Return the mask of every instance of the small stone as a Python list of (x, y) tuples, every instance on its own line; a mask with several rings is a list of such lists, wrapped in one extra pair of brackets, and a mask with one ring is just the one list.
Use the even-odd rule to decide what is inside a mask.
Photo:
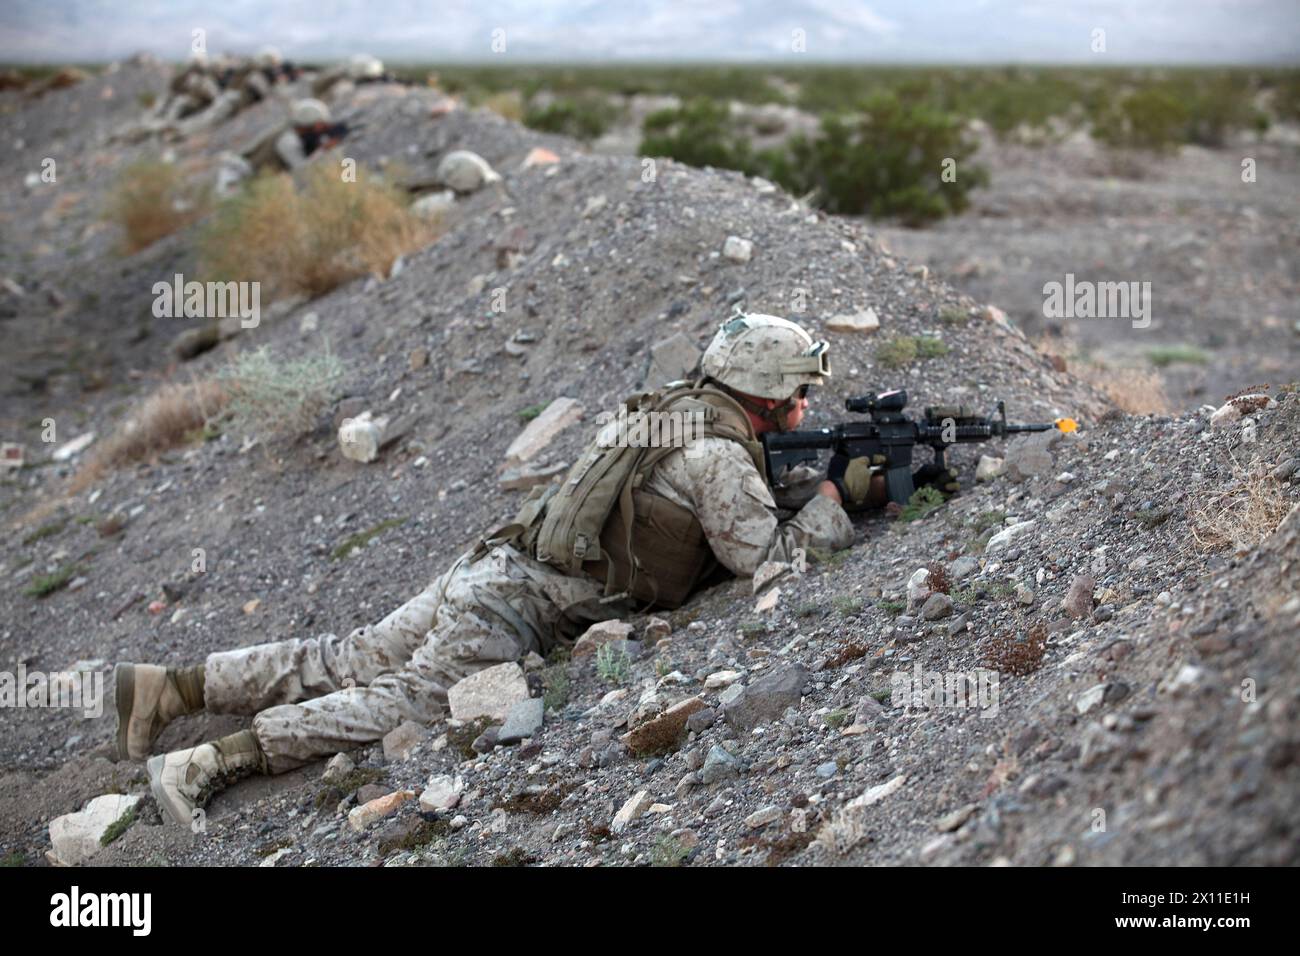
[(776, 669), (748, 685), (743, 692), (724, 706), (724, 717), (729, 725), (740, 731), (748, 731), (758, 724), (779, 718), (790, 707), (798, 707), (808, 675), (804, 668), (796, 664)]
[(732, 670), (725, 670), (712, 673), (705, 680), (704, 686), (706, 690), (718, 690), (729, 686), (737, 681), (743, 676), (740, 672)]
[(369, 801), (351, 810), (348, 815), (348, 823), (355, 831), (362, 831), (374, 823), (396, 811), (402, 804), (417, 797), (414, 791), (404, 790), (391, 793)]
[(1078, 713), (1084, 714), (1102, 704), (1105, 694), (1106, 684), (1098, 684), (1079, 694), (1075, 701), (1075, 705)]
[(655, 617), (651, 617), (646, 622), (642, 634), (642, 642), (646, 647), (650, 647), (670, 637), (672, 630), (672, 626), (668, 621)]
[(727, 779), (735, 778), (739, 775), (741, 768), (741, 763), (739, 759), (718, 745), (713, 745), (709, 750), (700, 773), (702, 782), (706, 785), (712, 785)]
[(419, 804), (422, 811), (433, 812), (451, 809), (458, 805), (464, 789), (464, 783), (462, 777), (443, 774), (431, 777), (419, 798)]
[[(687, 731), (699, 734), (713, 725), (716, 719), (716, 711), (710, 707), (705, 707), (691, 714), (687, 720)], [(702, 767), (703, 758), (701, 755), (700, 759)], [(691, 767), (691, 769), (699, 769), (699, 767)]]
[(838, 764), (834, 761), (829, 761), (818, 765), (815, 769), (815, 774), (824, 779), (828, 779), (834, 776), (838, 771)]
[(1021, 583), (1016, 585), (1014, 595), (1017, 603), (1023, 606), (1028, 606), (1033, 604), (1035, 599), (1034, 591), (1025, 584)]
[(743, 824), (747, 829), (759, 829), (781, 819), (783, 815), (781, 808), (776, 806), (767, 806), (750, 814), (744, 819)]
[(990, 538), (985, 547), (985, 554), (991, 554), (1009, 547), (1013, 541), (1023, 536), (1037, 525), (1033, 519), (1016, 523), (1005, 528)]
[(327, 764), (321, 780), (329, 785), (340, 781), (355, 769), (355, 763), (347, 753), (337, 753)]
[(935, 621), (951, 615), (953, 608), (953, 600), (946, 594), (937, 592), (930, 595), (923, 606), (921, 612), (922, 619), (929, 621)]
[(880, 326), (879, 318), (873, 309), (869, 307), (856, 313), (837, 315), (828, 320), (825, 327), (828, 331), (848, 333), (861, 333), (868, 334), (878, 330)]
[(733, 235), (728, 237), (724, 243), (722, 253), (724, 257), (733, 262), (740, 263), (748, 263), (752, 257), (753, 245), (751, 241)]
[(385, 761), (391, 763), (405, 760), (425, 736), (426, 728), (420, 724), (413, 721), (405, 721), (383, 737), (382, 744)]
[(977, 465), (975, 476), (977, 482), (987, 482), (992, 481), (1001, 476), (1005, 470), (1005, 459), (981, 455)]
[(623, 806), (614, 817), (610, 825), (610, 830), (616, 834), (620, 834), (635, 820), (645, 813), (654, 802), (650, 796), (648, 790), (640, 790), (627, 800)]
[(497, 735), (497, 744), (509, 745), (534, 736), (542, 729), (544, 718), (544, 701), (540, 698), (530, 698), (516, 702), (510, 710), (503, 725)]
[(1095, 579), (1089, 574), (1084, 573), (1075, 576), (1062, 603), (1062, 608), (1072, 619), (1080, 619), (1090, 615), (1093, 608), (1093, 594), (1096, 587)]
[(976, 804), (969, 804), (941, 817), (936, 823), (936, 828), (945, 833), (957, 830), (968, 821), (978, 808)]

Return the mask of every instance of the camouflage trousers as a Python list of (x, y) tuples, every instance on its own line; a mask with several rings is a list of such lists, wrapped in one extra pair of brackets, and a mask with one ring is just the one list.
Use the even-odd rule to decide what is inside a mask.
[(210, 655), (205, 662), (205, 708), (216, 713), (256, 714), (251, 727), (268, 758), (271, 772), (281, 772), (338, 752), (376, 741), (406, 720), (429, 724), (443, 715), (449, 687), (478, 669), (523, 658), (532, 650), (543, 655), (558, 642), (576, 638), (590, 623), (618, 616), (628, 610), (622, 603), (600, 604), (600, 587), (592, 578), (571, 578), (504, 543), (478, 555), (468, 551), (431, 585), (376, 624), (361, 627), (341, 638), (332, 634), (258, 645)]

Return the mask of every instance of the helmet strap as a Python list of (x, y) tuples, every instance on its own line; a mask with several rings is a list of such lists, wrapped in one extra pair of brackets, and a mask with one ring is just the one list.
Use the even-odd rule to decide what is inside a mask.
[(780, 432), (788, 431), (788, 415), (794, 411), (798, 400), (792, 397), (783, 403), (772, 408), (766, 406), (732, 390), (728, 389), (733, 398), (745, 409), (761, 419), (771, 424)]

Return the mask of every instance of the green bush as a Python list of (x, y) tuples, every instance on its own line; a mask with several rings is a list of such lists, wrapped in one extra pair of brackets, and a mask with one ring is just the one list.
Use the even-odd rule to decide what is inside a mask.
[(531, 108), (525, 112), (523, 121), (526, 126), (543, 131), (572, 137), (589, 142), (602, 135), (617, 118), (618, 112), (604, 96), (581, 96), (569, 98), (560, 98), (542, 108)]
[[(962, 119), (926, 104), (905, 104), (891, 93), (876, 95), (861, 104), (861, 116), (855, 120), (837, 116), (823, 117), (820, 135), (815, 138), (794, 137), (783, 155), (765, 154), (767, 176), (796, 194), (814, 193), (816, 203), (832, 213), (900, 218), (906, 225), (920, 225), (964, 210), (969, 204), (969, 191), (988, 182), (987, 170), (967, 162), (978, 146), (964, 134)], [(955, 180), (949, 183), (942, 180), (946, 159), (955, 161)]]
[(266, 437), (295, 437), (313, 430), (321, 413), (331, 399), (344, 374), (343, 362), (329, 351), (288, 360), (275, 359), (264, 345), (256, 351), (239, 354), (218, 376), (230, 398), (228, 406), (234, 430)]
[(1182, 140), (1189, 115), (1186, 107), (1168, 90), (1152, 87), (1135, 90), (1102, 106), (1092, 125), (1092, 136), (1112, 148), (1149, 150), (1155, 152), (1169, 152), (1175, 150)]
[(759, 164), (747, 137), (742, 134), (732, 120), (727, 104), (704, 99), (693, 99), (680, 107), (661, 110), (651, 114), (644, 120), (640, 156), (668, 157), (695, 167), (707, 166), (737, 170), (750, 174), (758, 172)]

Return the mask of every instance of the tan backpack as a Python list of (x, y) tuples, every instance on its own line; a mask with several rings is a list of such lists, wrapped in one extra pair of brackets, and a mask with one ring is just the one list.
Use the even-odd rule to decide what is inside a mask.
[[(615, 420), (605, 425), (560, 483), (534, 489), (512, 524), (493, 535), (499, 540), (519, 539), (535, 558), (569, 574), (593, 574), (604, 577), (606, 602), (628, 597), (668, 607), (677, 607), (713, 564), (711, 552), (695, 517), (671, 501), (639, 491), (653, 468), (664, 456), (683, 446), (683, 438), (721, 437), (741, 442), (764, 474), (762, 448), (743, 409), (727, 394), (700, 382), (662, 392), (637, 393), (624, 401)], [(656, 433), (654, 447), (633, 444), (634, 436)], [(629, 440), (610, 442), (611, 428), (627, 435)], [(648, 412), (681, 414), (649, 419)], [(689, 420), (691, 432), (677, 432)], [(660, 553), (671, 548), (681, 553)]]

